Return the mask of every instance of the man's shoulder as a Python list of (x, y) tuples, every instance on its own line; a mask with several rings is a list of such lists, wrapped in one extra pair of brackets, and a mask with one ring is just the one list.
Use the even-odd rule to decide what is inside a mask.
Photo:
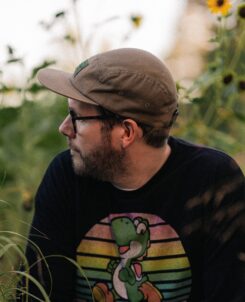
[(171, 147), (177, 158), (178, 158), (184, 162), (188, 162), (192, 164), (196, 164), (198, 167), (203, 166), (211, 170), (215, 169), (236, 170), (240, 170), (239, 166), (233, 158), (229, 155), (223, 151), (218, 149), (207, 146), (194, 143), (175, 137), (171, 137), (169, 141)]
[(174, 137), (170, 137), (170, 146), (172, 147), (173, 151), (183, 155), (184, 156), (193, 156), (193, 155), (206, 157), (217, 160), (217, 159), (224, 160), (230, 160), (233, 158), (232, 157), (228, 155), (228, 154), (221, 150), (207, 146), (195, 143), (178, 138)]
[(61, 174), (70, 174), (70, 175), (74, 173), (73, 171), (71, 158), (70, 151), (68, 150), (64, 150), (54, 156), (50, 162), (48, 166), (47, 173), (63, 175)]

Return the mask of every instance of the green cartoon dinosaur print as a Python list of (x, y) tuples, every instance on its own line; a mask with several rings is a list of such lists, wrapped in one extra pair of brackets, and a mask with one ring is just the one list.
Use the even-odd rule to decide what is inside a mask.
[(116, 217), (111, 222), (113, 236), (117, 245), (120, 258), (120, 260), (112, 260), (108, 263), (107, 270), (111, 275), (112, 279), (113, 289), (109, 290), (107, 284), (101, 283), (96, 284), (93, 289), (93, 295), (96, 302), (112, 302), (118, 299), (125, 299), (126, 301), (135, 302), (147, 301), (152, 302), (159, 302), (164, 300), (158, 289), (151, 284), (148, 279), (148, 276), (142, 272), (142, 267), (141, 262), (146, 255), (147, 257), (147, 251), (150, 246), (150, 237), (149, 224), (147, 220), (139, 217), (132, 219), (128, 217)]

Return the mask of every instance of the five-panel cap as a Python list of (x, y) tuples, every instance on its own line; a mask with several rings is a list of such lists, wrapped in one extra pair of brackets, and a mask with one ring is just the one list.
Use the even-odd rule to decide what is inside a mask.
[(41, 69), (38, 73), (38, 78), (42, 85), (59, 94), (76, 100), (95, 105), (99, 105), (112, 112), (125, 117), (134, 119), (137, 121), (156, 128), (162, 128), (166, 123), (170, 122), (177, 107), (177, 92), (175, 83), (169, 71), (162, 61), (147, 51), (133, 48), (121, 48), (98, 54), (84, 61), (75, 69), (74, 73), (70, 73), (50, 68)]

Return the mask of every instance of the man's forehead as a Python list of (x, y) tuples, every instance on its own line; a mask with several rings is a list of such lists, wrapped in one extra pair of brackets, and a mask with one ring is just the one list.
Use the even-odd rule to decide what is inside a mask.
[(82, 102), (74, 99), (68, 98), (68, 107), (74, 109), (81, 111), (87, 110), (92, 111), (97, 111), (97, 108), (98, 106), (93, 105)]

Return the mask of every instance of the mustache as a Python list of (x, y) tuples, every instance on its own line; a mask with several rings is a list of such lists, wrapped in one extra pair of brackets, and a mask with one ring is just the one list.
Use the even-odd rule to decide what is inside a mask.
[(69, 149), (77, 152), (77, 148), (74, 146), (70, 140), (67, 140), (67, 142)]
[(80, 153), (80, 150), (73, 145), (69, 143), (68, 142), (68, 146), (71, 152), (71, 153), (76, 152), (76, 153)]
[(84, 159), (84, 157), (80, 149), (75, 146), (69, 141), (68, 142), (68, 146), (70, 150), (70, 153), (72, 157), (77, 154), (83, 161)]

